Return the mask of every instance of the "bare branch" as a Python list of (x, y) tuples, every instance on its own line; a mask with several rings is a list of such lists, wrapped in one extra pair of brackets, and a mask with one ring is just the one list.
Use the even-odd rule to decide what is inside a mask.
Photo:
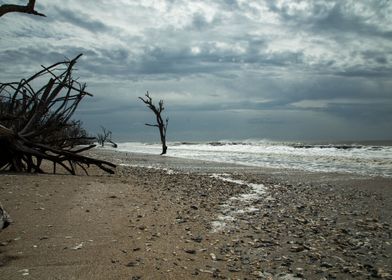
[(29, 0), (28, 4), (24, 6), (23, 5), (5, 4), (1, 5), (0, 8), (0, 17), (7, 13), (14, 12), (24, 13), (31, 14), (39, 16), (47, 17), (43, 14), (36, 11), (35, 8), (35, 0)]
[(159, 127), (159, 125), (155, 125), (146, 123), (145, 125), (148, 126), (155, 127)]

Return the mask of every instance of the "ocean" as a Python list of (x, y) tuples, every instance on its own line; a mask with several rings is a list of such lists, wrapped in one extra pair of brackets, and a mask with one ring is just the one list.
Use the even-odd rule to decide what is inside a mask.
[[(256, 167), (292, 169), (315, 172), (333, 172), (357, 174), (371, 176), (392, 177), (392, 147), (391, 143), (385, 142), (350, 143), (320, 144), (316, 144), (288, 142), (281, 142), (262, 140), (226, 141), (206, 142), (169, 142), (167, 156), (180, 158), (201, 160), (214, 162), (227, 163)], [(118, 143), (117, 151), (147, 154), (160, 154), (161, 150), (161, 144), (157, 144), (134, 142)]]

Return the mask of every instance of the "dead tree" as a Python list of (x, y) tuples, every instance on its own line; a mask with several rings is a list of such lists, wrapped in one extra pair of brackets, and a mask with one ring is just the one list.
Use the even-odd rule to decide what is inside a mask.
[(34, 15), (41, 16), (45, 17), (45, 15), (36, 11), (35, 8), (35, 0), (29, 0), (27, 5), (23, 6), (24, 5), (6, 4), (4, 4), (0, 6), (0, 17), (7, 13), (14, 12), (25, 13)]
[[(92, 95), (86, 91), (86, 85), (72, 78), (72, 69), (80, 55), (76, 58), (56, 63), (47, 67), (27, 79), (23, 79), (19, 82), (0, 83), (0, 170), (7, 170), (19, 172), (43, 172), (41, 166), (42, 160), (53, 162), (53, 173), (56, 173), (56, 165), (60, 165), (71, 174), (75, 174), (75, 169), (78, 165), (87, 173), (86, 166), (95, 165), (109, 173), (114, 173), (115, 164), (81, 155), (80, 153), (96, 146), (90, 145), (82, 147), (78, 146), (94, 139), (88, 136), (80, 128), (80, 123), (70, 120), (73, 114), (84, 97)], [(32, 84), (36, 85), (45, 78), (48, 82), (35, 91)]]
[(103, 148), (106, 141), (111, 138), (111, 136), (112, 132), (106, 129), (105, 127), (101, 126), (102, 133), (98, 133), (96, 138), (98, 143), (99, 143)]
[(98, 133), (96, 139), (99, 144), (103, 147), (104, 147), (106, 141), (107, 142), (111, 143), (111, 144), (113, 148), (117, 148), (117, 144), (116, 143), (112, 141), (112, 132), (106, 129), (105, 127), (101, 126), (102, 133)]
[(158, 108), (153, 104), (152, 99), (149, 94), (148, 91), (145, 95), (146, 98), (139, 97), (154, 113), (156, 117), (157, 124), (149, 124), (147, 123), (144, 125), (149, 126), (156, 127), (159, 129), (161, 142), (162, 144), (162, 151), (161, 155), (166, 154), (167, 150), (166, 139), (166, 134), (168, 123), (168, 118), (166, 118), (166, 122), (163, 121), (161, 114), (164, 109), (163, 102), (163, 100), (160, 100), (159, 103)]

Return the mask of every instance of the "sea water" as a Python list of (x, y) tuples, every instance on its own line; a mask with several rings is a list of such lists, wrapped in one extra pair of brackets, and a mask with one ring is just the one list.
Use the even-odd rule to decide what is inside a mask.
[[(204, 160), (208, 161), (239, 164), (247, 166), (260, 167), (292, 169), (320, 172), (329, 172), (350, 173), (373, 176), (392, 177), (392, 146), (388, 144), (352, 144), (308, 144), (288, 142), (278, 142), (262, 140), (247, 140), (245, 141), (190, 142), (176, 142), (168, 143), (168, 151), (167, 156), (190, 159)], [(118, 143), (118, 151), (137, 153), (158, 154), (161, 152), (161, 145), (157, 143), (155, 144), (132, 142)]]

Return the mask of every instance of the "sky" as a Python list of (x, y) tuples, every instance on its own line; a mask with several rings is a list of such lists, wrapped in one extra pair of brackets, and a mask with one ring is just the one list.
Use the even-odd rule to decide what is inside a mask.
[[(235, 139), (308, 140), (392, 140), (392, 0), (338, 0), (334, 1), (308, 0), (304, 1), (276, 0), (255, 1), (245, 0), (127, 0), (110, 1), (106, 0), (37, 0), (36, 9), (48, 17), (9, 13), (0, 18), (0, 82), (17, 81), (38, 71), (42, 65), (49, 65), (83, 53), (77, 64), (79, 82), (86, 82), (88, 91), (95, 96), (84, 99), (74, 117), (82, 120), (86, 129), (93, 134), (98, 133), (101, 125), (113, 131), (113, 139), (120, 141), (159, 141), (158, 130), (143, 124), (154, 121), (154, 116), (138, 98), (148, 91), (156, 103), (163, 98), (169, 123), (167, 137), (169, 141), (183, 141)], [(0, 4), (9, 3), (24, 4), (28, 1), (0, 0)]]

